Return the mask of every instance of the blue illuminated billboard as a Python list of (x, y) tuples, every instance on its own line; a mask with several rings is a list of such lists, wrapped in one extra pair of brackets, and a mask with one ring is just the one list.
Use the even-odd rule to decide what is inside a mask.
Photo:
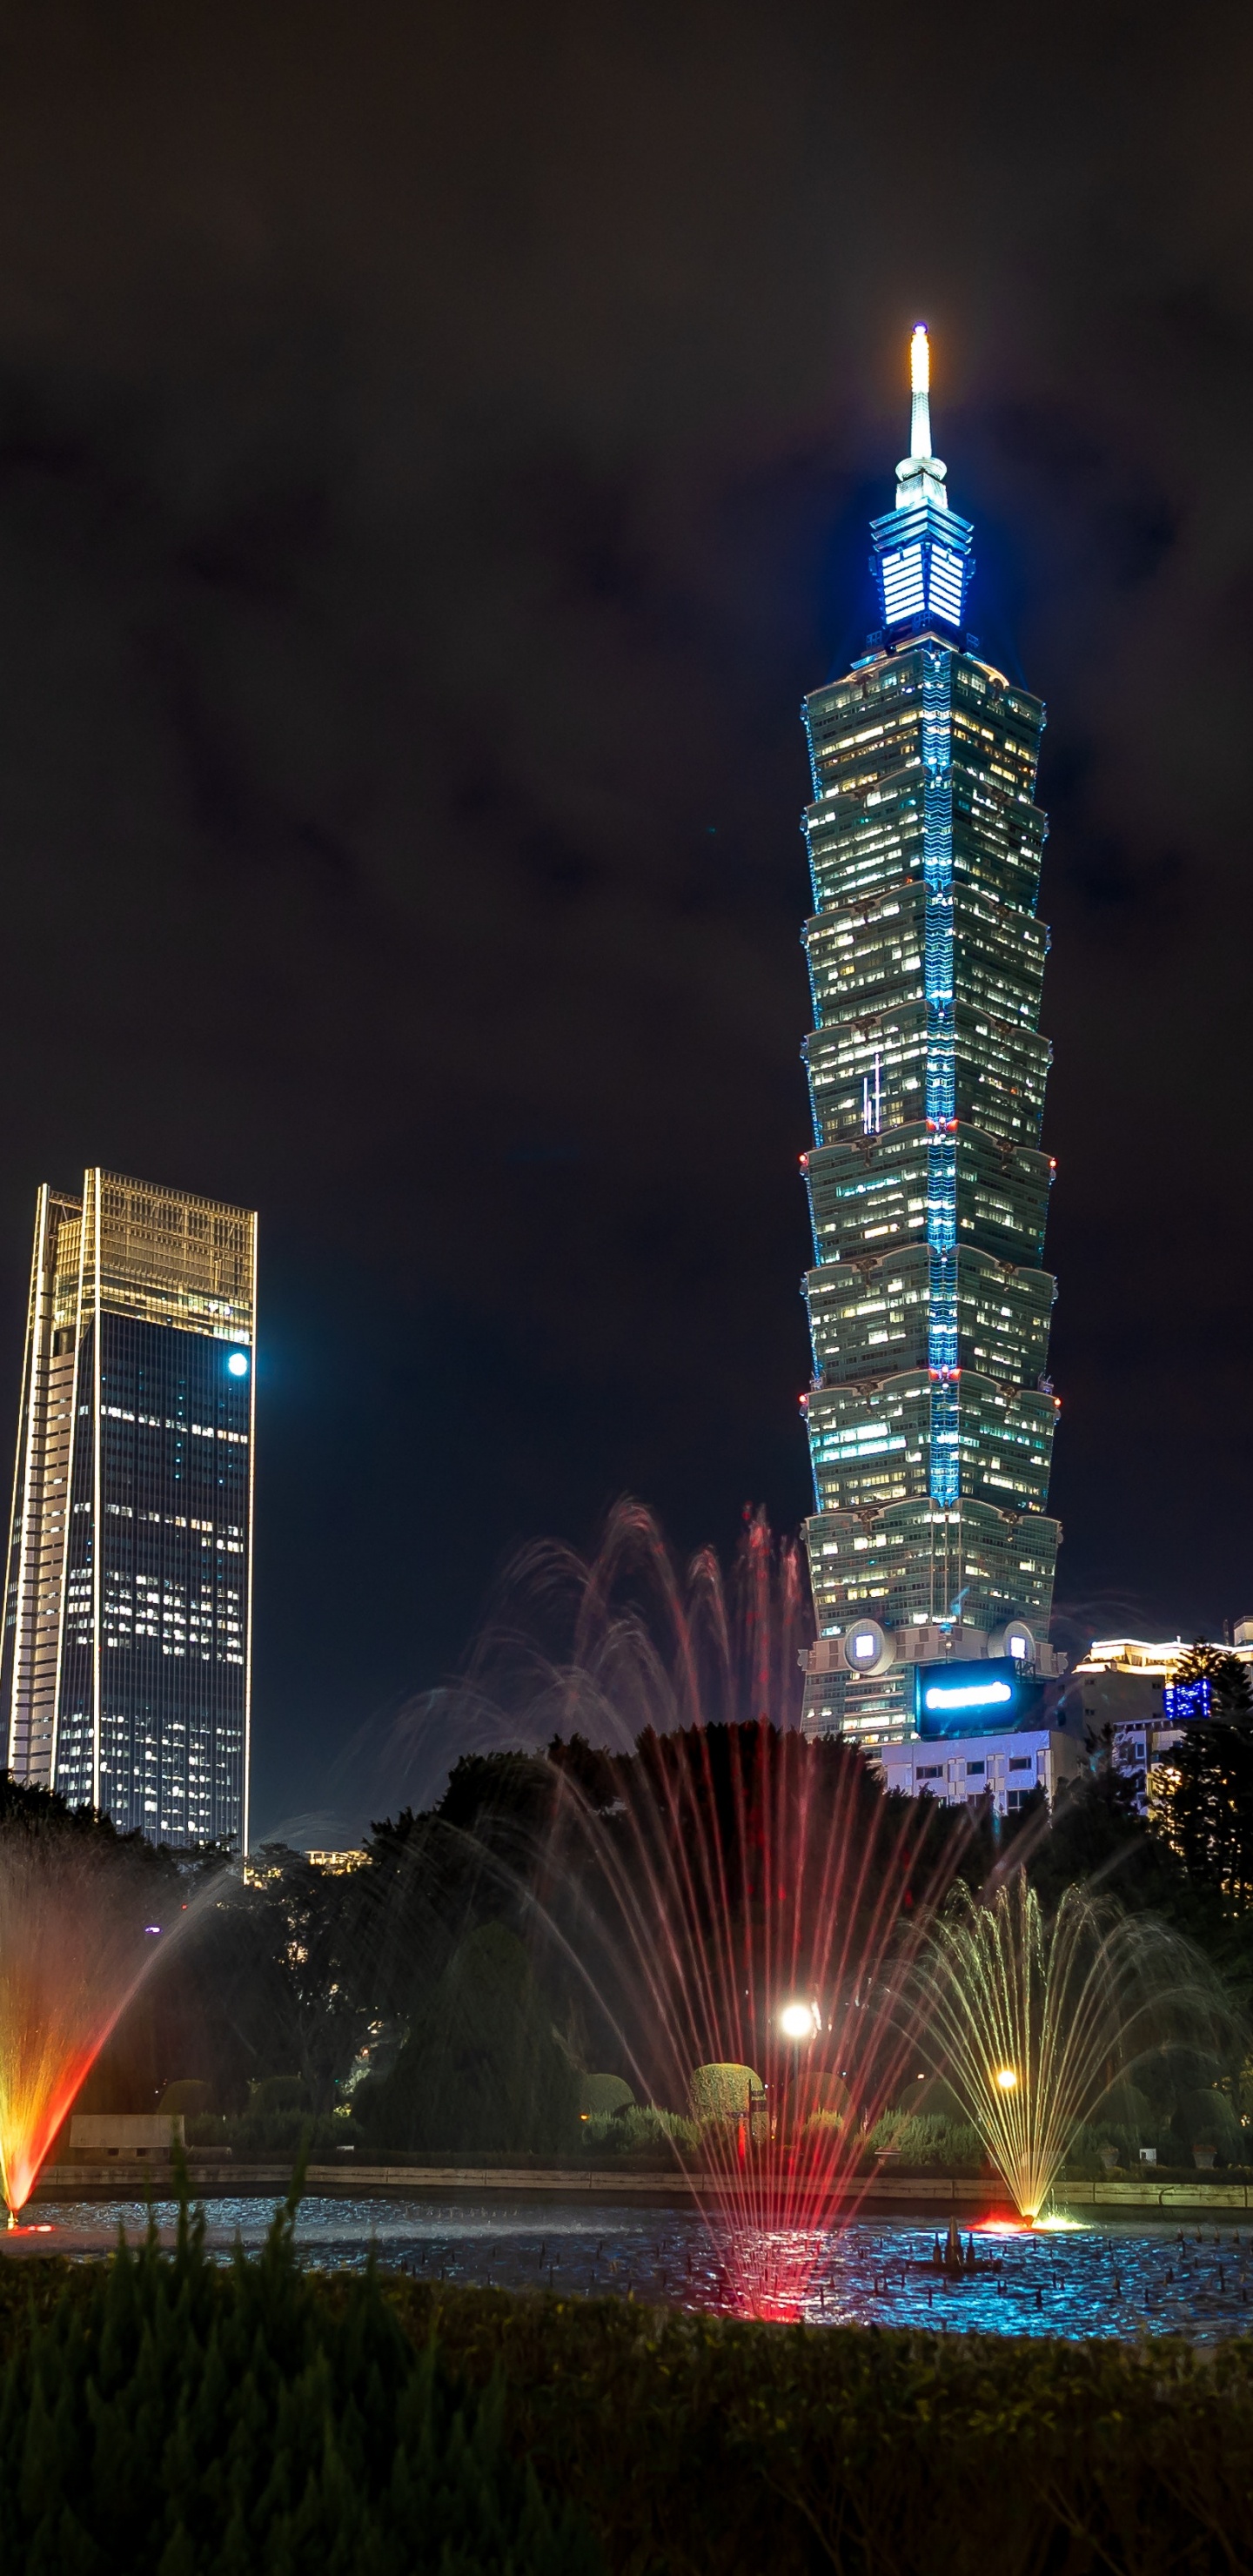
[(1043, 1723), (1044, 1683), (1023, 1672), (1020, 1661), (1006, 1657), (915, 1666), (915, 1722), (923, 1738), (948, 1738), (1013, 1731)]

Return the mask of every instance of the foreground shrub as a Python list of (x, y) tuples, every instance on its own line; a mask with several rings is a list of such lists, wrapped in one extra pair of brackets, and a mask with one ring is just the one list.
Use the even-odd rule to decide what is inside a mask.
[(694, 2121), (644, 2105), (630, 2104), (610, 2116), (591, 2115), (581, 2123), (583, 2145), (589, 2152), (614, 2154), (652, 2149), (663, 2167), (672, 2161), (675, 2147), (690, 2153), (699, 2145), (700, 2133)]
[(693, 2120), (699, 2123), (708, 2120), (734, 2121), (746, 2116), (764, 2102), (764, 2087), (761, 2078), (748, 2065), (726, 2062), (700, 2066), (693, 2071), (689, 2083), (689, 2107)]
[(186, 2120), (187, 2146), (197, 2149), (229, 2150), (236, 2160), (282, 2157), (290, 2165), (305, 2148), (315, 2157), (333, 2152), (339, 2145), (355, 2142), (355, 2126), (339, 2112), (314, 2116), (302, 2109), (250, 2109), (236, 2116), (195, 2115)]
[(414, 2349), (373, 2270), (340, 2284), (336, 2300), (293, 2259), (294, 2200), (278, 2214), (263, 2256), (223, 2269), (205, 2255), (203, 2214), (181, 2212), (177, 2250), (167, 2257), (155, 2242), (64, 2280), (58, 2300), (15, 2338), (0, 2380), (0, 2530), (6, 2576), (349, 2576), (406, 2576), (429, 2569), (445, 2576), (597, 2576), (604, 2561), (569, 2507), (551, 2515), (529, 2466), (518, 2466), (503, 2442), (504, 2386), (498, 2372), (474, 2395), (454, 2386), (433, 2344)]
[(579, 2085), (579, 2108), (581, 2115), (605, 2117), (634, 2106), (635, 2098), (630, 2085), (618, 2075), (605, 2073), (590, 2073), (582, 2076)]
[(902, 2172), (939, 2170), (949, 2173), (979, 2170), (984, 2151), (974, 2126), (939, 2113), (911, 2115), (891, 2112), (877, 2122), (865, 2143), (872, 2156), (891, 2154)]
[[(436, 2327), (450, 2366), (483, 2387), (504, 2366), (507, 2428), (546, 2484), (584, 2507), (617, 2576), (1017, 2576), (1241, 2576), (1253, 2563), (1253, 2344), (1231, 2343), (1198, 2355), (1172, 2338), (1133, 2345), (770, 2325), (651, 2312), (617, 2300), (565, 2300), (404, 2282), (394, 2295), (416, 2343)], [(952, 2324), (961, 2326), (961, 2291), (951, 2292)]]
[(844, 2114), (838, 2111), (818, 2109), (810, 2113), (795, 2134), (798, 2139), (813, 2145), (834, 2143), (844, 2132), (847, 2124)]

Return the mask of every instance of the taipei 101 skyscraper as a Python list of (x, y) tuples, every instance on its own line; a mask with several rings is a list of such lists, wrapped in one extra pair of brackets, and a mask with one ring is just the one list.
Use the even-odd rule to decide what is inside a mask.
[(808, 1659), (804, 1725), (885, 1745), (925, 1733), (1023, 1723), (1062, 1662), (1047, 1644), (1058, 1530), (1046, 1509), (1056, 1402), (1046, 1368), (1054, 1280), (1041, 1265), (1052, 1165), (1039, 1143), (1050, 1046), (1038, 1031), (1047, 931), (1035, 912), (1046, 821), (1034, 799), (1043, 704), (984, 660), (965, 622), (974, 529), (949, 506), (945, 466), (931, 454), (928, 334), (913, 332), (911, 453), (898, 467), (895, 507), (870, 526), (882, 624), (864, 657), (804, 703), (814, 791), (805, 819), (815, 909), (805, 931), (815, 1024), (805, 1044), (815, 1145), (804, 1160), (816, 1261), (805, 1282), (814, 1361), (806, 1413), (817, 1506), (806, 1530), (819, 1638)]

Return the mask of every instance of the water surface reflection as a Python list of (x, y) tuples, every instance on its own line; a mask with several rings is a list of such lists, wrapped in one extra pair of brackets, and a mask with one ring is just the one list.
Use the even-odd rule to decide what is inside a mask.
[[(961, 2241), (976, 2263), (958, 2279), (935, 2267), (935, 2224), (903, 2218), (857, 2220), (815, 2236), (782, 2230), (732, 2242), (713, 2234), (695, 2210), (576, 2205), (466, 2196), (455, 2200), (311, 2197), (300, 2206), (296, 2242), (303, 2261), (319, 2267), (360, 2268), (374, 2247), (383, 2266), (450, 2282), (616, 2295), (683, 2308), (748, 2308), (782, 2319), (1075, 2337), (1181, 2333), (1203, 2344), (1253, 2331), (1253, 2230), (1135, 2221), (1047, 2234), (978, 2229)], [(148, 2223), (143, 2202), (40, 2203), (33, 2231), (12, 2249), (97, 2254), (116, 2239), (119, 2224), (134, 2239)], [(266, 2232), (273, 2204), (257, 2197), (209, 2201), (208, 2243), (225, 2258), (236, 2241), (255, 2248)], [(155, 2204), (163, 2234), (172, 2234), (178, 2211), (165, 2201)]]

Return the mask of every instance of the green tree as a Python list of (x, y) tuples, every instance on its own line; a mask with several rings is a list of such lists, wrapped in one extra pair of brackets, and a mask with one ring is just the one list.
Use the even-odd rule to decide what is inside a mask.
[(1098, 1739), (1089, 1739), (1092, 1767), (1059, 1793), (1047, 1831), (1030, 1838), (1025, 1864), (1032, 1883), (1050, 1911), (1057, 1906), (1067, 1885), (1082, 1883), (1114, 1895), (1127, 1910), (1153, 1910), (1173, 1916), (1186, 1887), (1178, 1858), (1166, 1841), (1153, 1835), (1139, 1805), (1136, 1776), (1116, 1759), (1112, 1727), (1106, 1727)]
[(360, 1985), (358, 1927), (368, 1870), (339, 1875), (314, 1868), (304, 1856), (279, 1845), (267, 1845), (252, 1857), (247, 1877), (231, 1876), (186, 1948), (187, 1983), (212, 2000), (205, 2063), (168, 2065), (167, 2074), (208, 2076), (218, 2109), (243, 2108), (251, 2086), (270, 2077), (298, 2077), (309, 2110), (324, 2115), (334, 2107), (337, 2088), (358, 2053), (369, 2026), (369, 2010)]
[(560, 2153), (571, 2150), (578, 2136), (579, 2074), (553, 2028), (551, 2013), (520, 1938), (499, 1922), (480, 1925), (462, 1941), (427, 2005), (413, 2017), (408, 2036), (389, 2075), (362, 2083), (354, 2097), (354, 2110), (365, 2134), (382, 2145), (431, 2151)]
[(1189, 1878), (1196, 1885), (1220, 1893), (1226, 1907), (1243, 1911), (1253, 1903), (1253, 1727), (1211, 1722), (1191, 1724), (1169, 1763), (1174, 1777), (1162, 1800), (1164, 1826)]
[(1234, 1653), (1198, 1639), (1188, 1649), (1175, 1668), (1172, 1678), (1176, 1685), (1190, 1686), (1204, 1681), (1210, 1686), (1210, 1714), (1235, 1723), (1253, 1719), (1253, 1697), (1248, 1666)]

